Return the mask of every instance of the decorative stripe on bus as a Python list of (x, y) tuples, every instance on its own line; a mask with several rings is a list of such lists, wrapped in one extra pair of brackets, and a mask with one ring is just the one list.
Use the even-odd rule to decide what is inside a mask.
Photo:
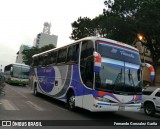
[(125, 62), (125, 65), (124, 62), (122, 61), (120, 61), (108, 58), (102, 57), (102, 63), (112, 64), (115, 65), (124, 67), (125, 66), (125, 68), (138, 69), (140, 69), (138, 68), (141, 66), (137, 65), (131, 63)]
[(99, 44), (110, 46), (123, 49), (127, 50), (131, 52), (131, 51), (137, 53), (138, 53), (138, 51), (131, 48), (129, 48), (126, 46), (124, 46), (120, 45), (107, 42), (101, 42), (100, 40)]

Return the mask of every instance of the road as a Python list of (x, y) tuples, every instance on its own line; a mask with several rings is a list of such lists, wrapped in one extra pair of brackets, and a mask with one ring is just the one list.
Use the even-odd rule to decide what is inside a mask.
[(101, 120), (105, 121), (113, 119), (114, 120), (159, 120), (160, 116), (159, 114), (158, 114), (153, 117), (146, 116), (143, 111), (143, 110), (139, 112), (112, 112), (92, 113), (88, 111), (82, 109), (78, 109), (74, 112), (70, 111), (66, 109), (64, 103), (61, 102), (51, 98), (41, 95), (37, 97), (33, 95), (31, 89), (28, 87), (17, 86), (13, 86), (6, 84), (5, 89), (5, 95), (0, 95), (0, 120), (81, 120), (82, 123), (87, 120)]

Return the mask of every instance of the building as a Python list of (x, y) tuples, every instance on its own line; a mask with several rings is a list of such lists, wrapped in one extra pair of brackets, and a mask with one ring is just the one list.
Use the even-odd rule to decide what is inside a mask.
[[(147, 63), (152, 64), (152, 62), (153, 62), (151, 57), (151, 53), (143, 43), (139, 41), (137, 41), (134, 45), (139, 51), (142, 63)], [(150, 79), (150, 73), (148, 68), (146, 67), (144, 67), (143, 70), (143, 79), (144, 85), (147, 83), (152, 83), (152, 81)], [(156, 72), (155, 75), (155, 84), (156, 86), (160, 86), (160, 60), (158, 61), (159, 63), (157, 66)]]
[(23, 50), (27, 50), (31, 48), (32, 47), (30, 47), (26, 45), (23, 45), (23, 43), (20, 47), (19, 51), (17, 52), (16, 63), (19, 63), (24, 64), (23, 60), (23, 56), (22, 52)]
[(43, 33), (39, 33), (37, 36), (37, 38), (35, 38), (33, 45), (35, 47), (40, 48), (46, 45), (52, 44), (56, 47), (57, 46), (57, 42), (58, 36), (54, 35), (50, 35), (42, 32)]
[(36, 38), (34, 40), (33, 46), (39, 48), (40, 48), (47, 45), (52, 44), (56, 47), (57, 46), (57, 42), (58, 36), (54, 35), (51, 35), (51, 30), (50, 32), (51, 27), (51, 23), (46, 22), (44, 23), (43, 32), (38, 34)]

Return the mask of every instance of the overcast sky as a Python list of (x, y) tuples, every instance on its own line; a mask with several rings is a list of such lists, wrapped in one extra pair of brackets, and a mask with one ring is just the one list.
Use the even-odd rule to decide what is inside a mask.
[(104, 0), (1, 0), (0, 3), (0, 69), (2, 64), (4, 68), (4, 66), (10, 63), (14, 63), (16, 59), (16, 54), (18, 51), (21, 44), (29, 45), (32, 46), (33, 44), (34, 39), (38, 33), (42, 32), (44, 22), (50, 22), (52, 26), (51, 29), (51, 34), (57, 35), (58, 37), (58, 42), (57, 46), (61, 46), (70, 42), (71, 41), (69, 37), (72, 31), (71, 24), (73, 22), (78, 19), (79, 16), (93, 18), (97, 16), (103, 12), (103, 8), (105, 8), (104, 4)]

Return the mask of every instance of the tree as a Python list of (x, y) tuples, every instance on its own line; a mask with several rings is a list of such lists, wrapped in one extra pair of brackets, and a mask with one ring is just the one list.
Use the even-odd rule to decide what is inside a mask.
[(87, 36), (93, 36), (97, 35), (103, 37), (107, 37), (112, 39), (130, 44), (132, 44), (138, 33), (141, 33), (145, 38), (147, 42), (147, 44), (146, 45), (151, 52), (151, 56), (156, 69), (156, 65), (160, 59), (160, 7), (160, 1), (158, 0), (109, 0), (105, 0), (104, 3), (107, 9), (104, 9), (103, 14), (100, 15), (92, 19), (86, 18), (80, 18), (72, 23), (72, 27), (73, 29), (72, 33), (71, 38), (75, 40), (80, 39)]
[[(139, 32), (143, 34), (145, 37), (148, 43), (147, 45), (151, 51), (155, 59), (156, 53), (159, 53), (159, 48), (158, 46), (160, 46), (159, 44), (160, 32), (160, 10), (159, 5), (160, 7), (160, 1), (158, 0), (117, 0), (113, 1), (111, 0), (107, 0), (104, 2), (108, 10), (105, 10), (105, 13), (111, 13), (124, 19), (124, 21), (128, 18), (130, 18), (131, 21), (134, 26), (137, 33)], [(158, 50), (155, 50), (155, 48), (157, 48)], [(152, 49), (154, 49), (154, 53), (153, 51)], [(156, 47), (155, 46), (156, 44)]]
[(103, 14), (100, 15), (92, 19), (86, 17), (82, 18), (78, 18), (78, 20), (73, 22), (72, 25), (73, 30), (71, 36), (71, 38), (75, 40), (80, 39), (87, 36), (93, 36), (98, 35), (102, 37), (106, 37), (130, 44), (132, 43), (134, 39), (137, 35), (137, 33), (139, 33), (143, 34), (146, 39), (147, 43), (146, 45), (151, 52), (151, 54), (154, 64), (157, 64), (157, 62), (160, 58), (160, 7), (160, 1), (158, 0), (109, 0), (105, 0), (104, 4), (105, 4), (107, 9), (104, 9)]
[(89, 36), (93, 35), (91, 36), (95, 35), (95, 31), (93, 25), (94, 27), (92, 20), (90, 18), (86, 17), (83, 18), (79, 17), (78, 20), (73, 22), (72, 25), (73, 30), (71, 34), (71, 37), (69, 38), (76, 40)]
[(55, 46), (51, 44), (47, 45), (43, 47), (39, 48), (33, 47), (30, 49), (24, 50), (22, 51), (23, 57), (23, 62), (28, 65), (31, 65), (32, 61), (32, 57), (35, 53), (36, 54), (52, 49), (56, 47)]
[(159, 58), (160, 60), (160, 10), (159, 5), (160, 7), (160, 1), (158, 0), (146, 0), (141, 6), (140, 10), (138, 10), (136, 15), (135, 16), (135, 20), (137, 28), (138, 31), (143, 34), (147, 42), (146, 45), (151, 52), (152, 59), (155, 66), (155, 68), (158, 63)]

